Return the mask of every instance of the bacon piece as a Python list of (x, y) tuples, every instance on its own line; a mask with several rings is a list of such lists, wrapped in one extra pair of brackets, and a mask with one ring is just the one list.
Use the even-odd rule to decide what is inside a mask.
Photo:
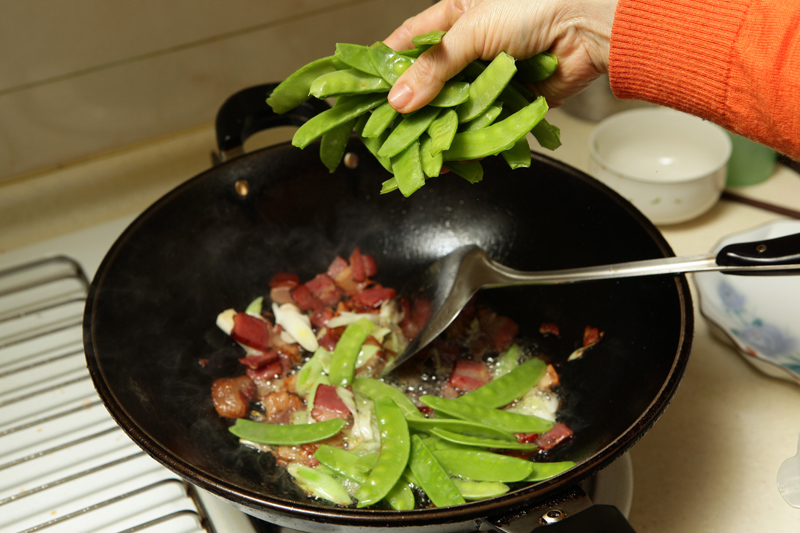
[(488, 383), (491, 379), (491, 374), (486, 364), (481, 361), (466, 359), (459, 359), (456, 363), (453, 371), (450, 376), (449, 381), (450, 385), (461, 391), (468, 392), (473, 391)]
[(553, 335), (557, 337), (560, 336), (560, 329), (558, 324), (549, 322), (547, 323), (543, 323), (540, 325), (539, 332), (544, 335)]
[(335, 280), (341, 276), (347, 277), (351, 277), (351, 272), (349, 263), (345, 259), (340, 256), (337, 256), (328, 267), (327, 272), (328, 275)]
[(319, 329), (323, 328), (335, 315), (331, 309), (326, 307), (320, 310), (314, 312), (311, 317), (311, 321), (312, 325)]
[(294, 302), (301, 310), (308, 311), (316, 311), (322, 309), (324, 306), (320, 300), (313, 295), (311, 289), (305, 284), (303, 284), (291, 289), (291, 295)]
[(277, 360), (279, 356), (275, 350), (270, 350), (261, 354), (252, 354), (238, 360), (239, 362), (248, 367), (254, 369), (261, 368), (272, 362)]
[(583, 346), (588, 347), (592, 346), (596, 344), (600, 341), (603, 336), (603, 332), (601, 332), (598, 328), (590, 326), (586, 326), (584, 330), (583, 339)]
[(375, 260), (371, 255), (365, 254), (361, 254), (362, 262), (363, 260), (364, 266), (365, 276), (368, 278), (374, 277), (378, 272), (377, 264)]
[(274, 391), (265, 395), (261, 400), (266, 412), (267, 422), (274, 424), (287, 424), (291, 423), (292, 414), (295, 412), (304, 408), (303, 402), (297, 395), (284, 391)]
[(277, 447), (273, 451), (278, 465), (286, 466), (294, 462), (303, 464), (310, 467), (316, 467), (320, 462), (313, 456), (318, 446), (311, 447), (307, 445), (299, 446), (292, 446), (282, 445)]
[(267, 381), (281, 377), (284, 371), (284, 366), (279, 358), (274, 361), (259, 368), (247, 368), (246, 375), (254, 381)]
[(288, 303), (293, 303), (293, 299), (291, 293), (292, 289), (299, 285), (299, 279), (297, 275), (289, 273), (277, 273), (272, 279), (269, 284), (270, 288), (270, 299), (274, 302), (279, 304)]
[(251, 379), (245, 375), (232, 378), (217, 378), (212, 384), (212, 388), (211, 393), (214, 406), (219, 416), (226, 418), (242, 418), (247, 415), (250, 401), (255, 397), (256, 391), (255, 385)]
[(485, 333), (489, 339), (490, 345), (495, 351), (504, 351), (508, 349), (519, 332), (519, 325), (511, 319), (492, 312), (479, 312), (478, 315), (480, 323), (481, 331)]
[(337, 393), (335, 386), (320, 384), (317, 388), (314, 398), (314, 407), (311, 413), (312, 417), (318, 422), (328, 420), (334, 418), (340, 418), (347, 421), (350, 417), (351, 413)]
[(420, 332), (422, 328), (427, 322), (431, 314), (430, 301), (421, 297), (413, 301), (411, 305), (406, 299), (401, 299), (400, 306), (403, 313), (403, 318), (399, 325), (403, 333), (407, 339), (412, 339)]
[(318, 339), (319, 345), (329, 351), (333, 351), (341, 336), (341, 331), (343, 331), (343, 328), (330, 329), (330, 328), (326, 330), (324, 335)]
[(365, 289), (356, 294), (351, 298), (351, 302), (356, 309), (363, 311), (379, 308), (383, 302), (393, 299), (396, 294), (396, 290), (391, 288), (387, 288), (377, 285), (377, 286)]
[(321, 302), (325, 306), (330, 307), (334, 307), (342, 297), (342, 292), (336, 285), (333, 279), (327, 274), (319, 274), (304, 284), (310, 290), (311, 294)]
[(358, 283), (365, 281), (366, 277), (365, 267), (363, 257), (358, 246), (356, 247), (350, 255), (349, 262), (352, 272), (352, 280)]
[(272, 330), (272, 324), (265, 319), (258, 318), (243, 312), (239, 312), (234, 315), (234, 325), (231, 333), (231, 337), (238, 342), (249, 347), (265, 352), (269, 350), (271, 346)]
[(536, 443), (541, 451), (547, 450), (551, 449), (566, 439), (572, 436), (573, 432), (569, 427), (562, 423), (557, 423), (550, 430), (545, 433), (540, 435), (536, 441)]

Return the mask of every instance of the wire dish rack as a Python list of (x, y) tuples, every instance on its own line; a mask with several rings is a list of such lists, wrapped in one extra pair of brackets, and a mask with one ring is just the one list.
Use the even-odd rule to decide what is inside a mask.
[(129, 439), (110, 417), (96, 394), (86, 366), (82, 342), (82, 314), (89, 283), (80, 265), (68, 257), (61, 256), (40, 260), (0, 271), (0, 531), (18, 533), (45, 532), (162, 532), (166, 533), (225, 532), (214, 527), (198, 491), (150, 458)]

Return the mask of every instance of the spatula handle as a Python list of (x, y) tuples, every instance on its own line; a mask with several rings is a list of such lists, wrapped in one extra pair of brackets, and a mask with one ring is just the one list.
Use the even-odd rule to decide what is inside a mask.
[(800, 233), (772, 239), (742, 243), (730, 244), (721, 249), (716, 258), (716, 263), (721, 266), (738, 267), (763, 266), (779, 266), (783, 265), (795, 268), (743, 271), (735, 271), (739, 275), (775, 275), (800, 274), (800, 269), (797, 268), (800, 263)]

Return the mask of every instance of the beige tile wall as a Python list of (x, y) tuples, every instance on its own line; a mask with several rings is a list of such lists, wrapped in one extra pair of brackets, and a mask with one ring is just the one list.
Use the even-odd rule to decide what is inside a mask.
[(103, 0), (0, 0), (0, 181), (30, 174), (152, 139), (209, 124), (222, 101), (236, 90), (258, 83), (279, 80), (304, 63), (333, 52), (333, 43), (342, 41), (368, 44), (384, 37), (403, 20), (430, 5), (430, 0)]

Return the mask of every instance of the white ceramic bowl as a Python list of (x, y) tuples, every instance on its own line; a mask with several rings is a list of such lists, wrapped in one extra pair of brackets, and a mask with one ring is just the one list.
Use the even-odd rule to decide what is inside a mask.
[[(711, 331), (721, 339), (735, 347), (738, 353), (760, 370), (769, 375), (800, 383), (800, 324), (797, 319), (800, 314), (800, 276), (794, 275), (780, 276), (748, 276), (726, 275), (716, 272), (694, 274), (694, 281), (698, 292), (700, 311), (711, 326)], [(723, 246), (731, 243), (756, 241), (779, 237), (800, 232), (800, 221), (787, 220), (772, 222), (756, 228), (724, 238), (711, 251), (716, 254)]]
[(722, 128), (696, 117), (669, 109), (658, 107), (625, 111), (611, 116), (600, 122), (591, 134), (589, 143), (591, 173), (631, 202), (655, 224), (670, 224), (690, 220), (710, 209), (718, 200), (725, 185), (727, 164), (731, 154), (731, 140)]

